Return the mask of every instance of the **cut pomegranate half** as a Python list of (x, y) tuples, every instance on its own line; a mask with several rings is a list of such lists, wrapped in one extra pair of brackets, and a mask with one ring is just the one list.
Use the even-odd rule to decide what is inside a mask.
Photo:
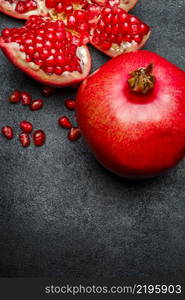
[(149, 26), (144, 23), (134, 16), (129, 14), (124, 10), (116, 5), (112, 7), (108, 6), (104, 7), (101, 12), (95, 25), (92, 26), (90, 30), (90, 41), (95, 47), (109, 56), (113, 57), (121, 54), (122, 53), (135, 51), (141, 48), (145, 44), (149, 37), (151, 32)]
[(47, 15), (47, 10), (45, 6), (45, 0), (0, 0), (0, 11), (12, 17), (20, 19), (29, 19), (27, 18), (31, 15)]
[(80, 36), (75, 34), (66, 28), (63, 22), (59, 20), (52, 20), (48, 17), (31, 16), (24, 27), (20, 28), (4, 29), (0, 38), (0, 47), (4, 53), (13, 64), (37, 81), (49, 86), (59, 87), (73, 85), (83, 80), (89, 74), (91, 66), (91, 57), (88, 48), (84, 46)]
[(119, 6), (120, 7), (127, 11), (131, 10), (136, 4), (139, 1), (137, 0), (88, 0), (89, 2), (97, 4), (101, 6), (106, 6), (107, 4), (108, 3), (112, 5), (118, 4)]

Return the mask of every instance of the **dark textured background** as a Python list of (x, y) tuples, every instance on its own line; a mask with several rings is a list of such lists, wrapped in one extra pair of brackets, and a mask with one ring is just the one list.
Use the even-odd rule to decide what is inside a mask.
[[(95, 160), (87, 149), (82, 139), (76, 143), (70, 143), (66, 138), (66, 131), (59, 128), (56, 121), (60, 115), (69, 114), (64, 105), (64, 100), (67, 96), (75, 95), (73, 91), (65, 89), (51, 98), (45, 100), (44, 110), (33, 113), (20, 105), (10, 105), (7, 101), (7, 97), (15, 88), (24, 89), (32, 93), (35, 98), (40, 96), (40, 85), (34, 82), (12, 66), (0, 52), (0, 127), (7, 124), (16, 127), (16, 133), (20, 133), (17, 124), (24, 119), (30, 120), (37, 128), (44, 129), (47, 135), (47, 144), (41, 148), (30, 147), (24, 150), (19, 144), (16, 137), (11, 143), (0, 137), (0, 276), (36, 276), (49, 276), (99, 278), (107, 278), (138, 275), (163, 275), (176, 272), (185, 271), (185, 161), (166, 175), (155, 179), (139, 181), (127, 181), (117, 177), (103, 169)], [(141, 0), (133, 12), (152, 26), (152, 37), (145, 48), (155, 51), (164, 56), (185, 70), (185, 20), (184, 16), (185, 0)], [(108, 59), (102, 54), (91, 48), (93, 57), (94, 70)], [(21, 22), (0, 14), (0, 27), (19, 25)]]

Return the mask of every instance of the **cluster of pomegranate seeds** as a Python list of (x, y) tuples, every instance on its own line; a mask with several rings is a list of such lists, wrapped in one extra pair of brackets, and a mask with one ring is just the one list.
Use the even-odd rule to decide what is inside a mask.
[[(32, 100), (32, 96), (29, 93), (25, 92), (21, 92), (17, 90), (16, 90), (10, 95), (9, 100), (12, 103), (17, 103), (21, 101), (22, 101), (22, 105), (29, 106), (32, 111), (38, 110), (42, 108), (43, 106), (43, 101), (42, 99)], [(30, 145), (31, 141), (29, 134), (33, 131), (33, 125), (29, 122), (25, 120), (24, 120), (20, 122), (19, 126), (22, 131), (23, 132), (19, 134), (19, 138), (20, 142), (23, 147), (27, 147)], [(36, 130), (33, 134), (33, 141), (36, 147), (37, 146), (42, 146), (45, 142), (46, 137), (44, 132), (41, 130)], [(13, 128), (9, 126), (3, 126), (1, 130), (3, 136), (9, 140), (13, 139), (14, 135), (13, 130)]]
[[(78, 127), (74, 127), (71, 122), (67, 116), (62, 116), (58, 119), (58, 123), (62, 128), (69, 129), (68, 136), (68, 138), (70, 141), (74, 141), (78, 140), (81, 135), (80, 133), (80, 129)], [(66, 99), (65, 102), (65, 106), (70, 110), (74, 110), (75, 108), (75, 100), (73, 99)]]
[(45, 4), (47, 8), (52, 9), (54, 9), (57, 14), (65, 13), (69, 13), (73, 11), (73, 6), (78, 6), (82, 7), (86, 6), (87, 2), (86, 0), (45, 0)]
[(20, 28), (4, 29), (2, 32), (2, 36), (5, 43), (15, 42), (19, 45), (19, 49), (24, 56), (23, 58), (29, 63), (33, 63), (36, 65), (46, 73), (51, 74), (60, 75), (66, 71), (70, 72), (75, 71), (82, 73), (82, 69), (80, 64), (80, 60), (77, 54), (77, 48), (82, 45), (81, 39), (77, 36), (72, 34), (70, 31), (66, 30), (63, 22), (59, 20), (54, 21), (47, 17), (35, 16), (31, 16), (24, 27)]
[(65, 101), (65, 105), (67, 109), (72, 110), (76, 109), (75, 108), (76, 103), (74, 99), (66, 99)]
[(15, 5), (15, 11), (20, 14), (26, 13), (33, 10), (37, 9), (38, 5), (37, 7), (37, 1), (33, 0), (5, 0), (8, 2)]
[(32, 0), (22, 0), (20, 1), (15, 1), (17, 2), (15, 10), (19, 13), (21, 14), (24, 13), (37, 9), (37, 5), (36, 1)]
[(142, 42), (144, 36), (148, 34), (150, 30), (148, 26), (144, 23), (134, 16), (130, 15), (125, 11), (119, 7), (115, 6), (115, 7), (104, 7), (101, 13), (101, 17), (96, 25), (96, 28), (94, 29), (93, 38), (92, 40), (94, 44), (101, 46), (101, 49), (106, 50), (110, 49), (113, 43), (119, 45), (125, 42), (131, 43), (134, 42), (138, 43), (138, 44)]
[(16, 90), (10, 95), (9, 100), (12, 103), (17, 103), (21, 101), (23, 106), (29, 106), (31, 111), (34, 111), (39, 110), (43, 107), (44, 103), (42, 99), (39, 99), (33, 100), (31, 95), (27, 92), (25, 91), (21, 92), (17, 90)]
[(3, 126), (5, 127), (2, 127), (1, 131), (3, 136), (9, 140), (13, 139), (14, 135), (12, 127), (8, 126)]

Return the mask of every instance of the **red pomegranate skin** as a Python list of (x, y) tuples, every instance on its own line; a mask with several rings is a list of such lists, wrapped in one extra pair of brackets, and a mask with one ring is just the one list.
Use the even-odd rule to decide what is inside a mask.
[[(134, 53), (129, 53), (121, 55), (111, 60), (90, 76), (82, 83), (77, 96), (76, 105), (76, 111), (77, 121), (80, 128), (81, 132), (98, 161), (106, 168), (115, 173), (121, 176), (131, 178), (141, 178), (152, 177), (165, 171), (177, 164), (185, 156), (185, 72), (165, 59), (156, 54), (146, 50), (140, 50)], [(153, 74), (156, 78), (154, 89), (145, 95), (133, 93), (129, 87), (128, 80), (131, 72), (142, 67), (147, 67), (150, 63), (154, 64)]]

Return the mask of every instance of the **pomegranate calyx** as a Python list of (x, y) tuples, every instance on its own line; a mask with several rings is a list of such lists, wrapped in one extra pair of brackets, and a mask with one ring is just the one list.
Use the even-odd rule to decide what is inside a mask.
[(149, 91), (153, 89), (155, 85), (155, 77), (153, 74), (153, 62), (146, 67), (145, 68), (143, 67), (138, 69), (134, 71), (129, 75), (133, 76), (129, 79), (128, 78), (128, 83), (130, 87), (130, 88), (133, 92), (142, 94), (146, 95)]

